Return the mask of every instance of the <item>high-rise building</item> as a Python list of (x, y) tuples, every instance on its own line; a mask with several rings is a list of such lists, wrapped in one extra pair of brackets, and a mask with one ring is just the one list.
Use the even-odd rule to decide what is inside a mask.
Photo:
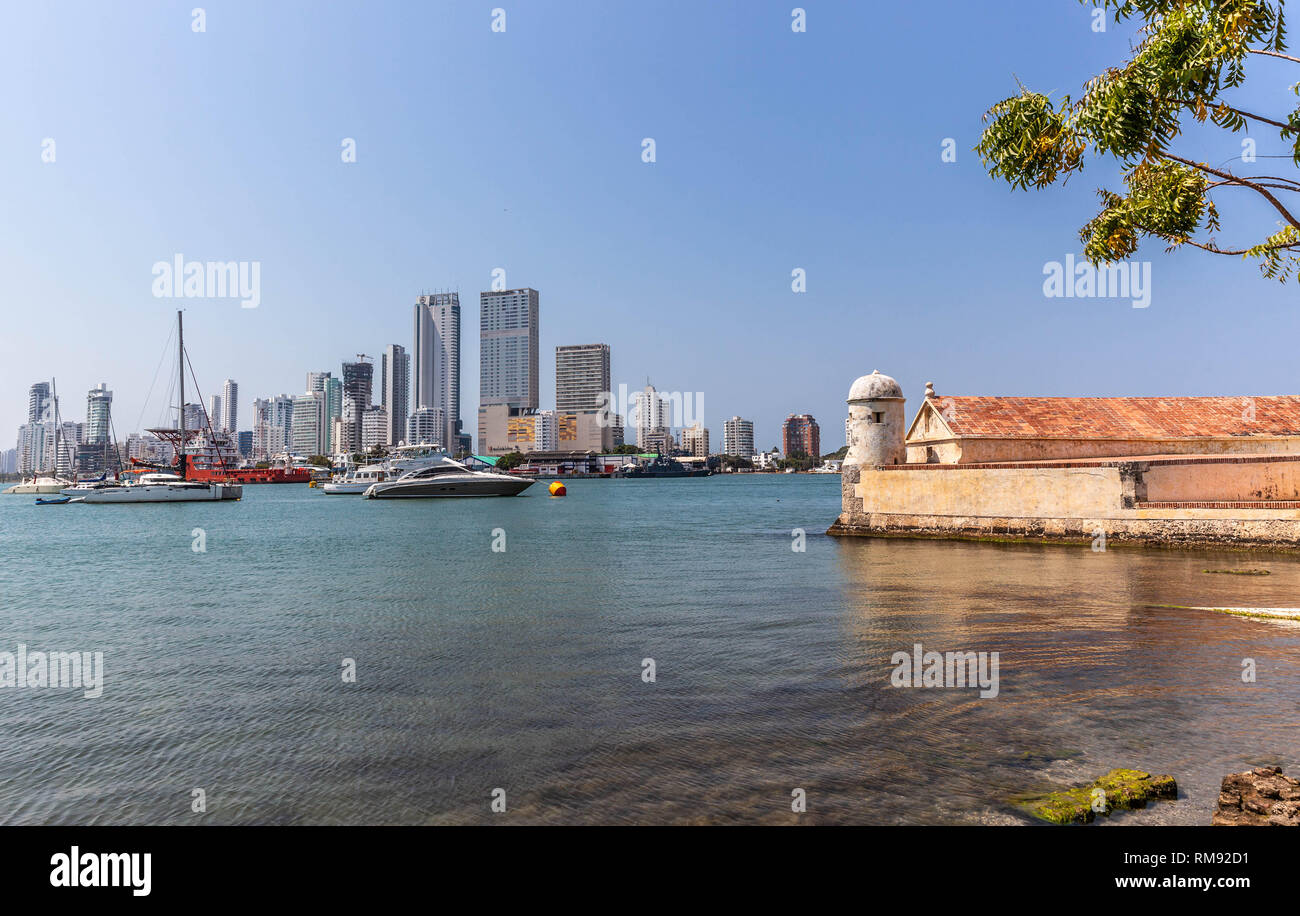
[(54, 414), (50, 382), (37, 382), (30, 386), (27, 423), (20, 428), (16, 450), (18, 454), (18, 471), (26, 476), (46, 468), (44, 464), (46, 452), (45, 443), (46, 423), (52, 424), (47, 428), (52, 429)]
[(333, 421), (342, 417), (343, 409), (343, 386), (341, 380), (333, 377), (329, 371), (307, 373), (307, 391), (320, 393), (324, 404), (325, 448), (324, 454), (333, 454), (341, 451), (340, 443), (336, 442), (332, 431), (334, 427)]
[(725, 454), (748, 459), (755, 455), (754, 444), (754, 430), (752, 421), (734, 416), (724, 422), (724, 435), (723, 450)]
[(652, 444), (666, 451), (662, 446), (666, 438), (671, 443), (670, 429), (672, 422), (670, 402), (660, 397), (653, 385), (647, 384), (643, 391), (634, 394), (631, 419), (637, 431), (637, 446), (648, 452)]
[(43, 454), (43, 425), (27, 423), (19, 427), (16, 449), (19, 474), (29, 475), (35, 472)]
[(252, 455), (253, 445), (253, 430), (244, 430), (242, 431), (237, 431), (234, 435), (236, 447), (240, 455), (246, 458)]
[(442, 411), (445, 426), (434, 438), (445, 448), (452, 450), (461, 427), (460, 371), (461, 315), (458, 292), (420, 295), (414, 307), (414, 339), (410, 365), (411, 377), (411, 392), (410, 409), (428, 408)]
[[(613, 412), (613, 394), (611, 389), (610, 349), (607, 344), (597, 344), (560, 346), (556, 348), (556, 383), (557, 413), (561, 416), (591, 413), (597, 417), (598, 439), (591, 443), (591, 447), (600, 452), (607, 452), (621, 443), (622, 418)], [(576, 433), (578, 423), (574, 420), (575, 438), (589, 441)], [(563, 447), (565, 438), (561, 423), (560, 441)], [(584, 421), (581, 425), (586, 429), (588, 424)]]
[(523, 288), (513, 290), (484, 292), (480, 293), (480, 406), (503, 404), (514, 408), (536, 410), (539, 401), (538, 348), (539, 295), (537, 289)]
[(33, 383), (29, 390), (28, 423), (31, 424), (53, 419), (52, 411), (51, 388), (50, 383), (44, 382)]
[(450, 443), (443, 442), (440, 437), (446, 433), (447, 425), (445, 412), (440, 408), (420, 407), (411, 413), (407, 423), (406, 440), (408, 444), (427, 444), (438, 445), (450, 451), (454, 446)]
[(818, 424), (811, 415), (789, 415), (783, 424), (782, 430), (784, 455), (788, 458), (794, 457), (801, 453), (808, 458), (820, 458), (820, 432)]
[(341, 444), (335, 443), (334, 450), (340, 452), (358, 450), (361, 446), (361, 423), (363, 413), (371, 407), (373, 398), (373, 364), (362, 360), (355, 362), (346, 362), (342, 364), (343, 376), (343, 396), (342, 413), (344, 437), (346, 441)]
[(610, 347), (606, 344), (557, 346), (556, 351), (556, 408), (558, 412), (575, 411), (596, 411), (608, 406), (611, 392)]
[(342, 451), (338, 437), (333, 431), (342, 420), (344, 403), (343, 382), (340, 378), (328, 377), (324, 380), (323, 387), (324, 406), (327, 428), (327, 453), (332, 454)]
[(284, 394), (268, 399), (258, 399), (254, 401), (254, 423), (252, 433), (252, 450), (250, 456), (257, 460), (265, 460), (287, 451), (290, 447), (292, 434), (293, 400), (290, 396)]
[[(389, 426), (386, 445), (395, 446), (404, 440), (409, 412), (409, 383), (411, 360), (404, 347), (394, 344), (386, 347), (381, 357), (381, 405), (385, 411)], [(419, 308), (417, 304), (417, 326)]]
[(706, 458), (709, 456), (709, 431), (698, 423), (693, 426), (684, 428), (681, 433), (681, 449), (694, 457)]
[(203, 406), (198, 403), (186, 403), (184, 406), (184, 423), (187, 434), (199, 430), (206, 429), (207, 425), (206, 417)]
[(386, 409), (381, 406), (372, 406), (362, 413), (360, 447), (366, 451), (379, 448), (385, 448), (392, 444), (389, 440), (390, 428)]
[(207, 421), (202, 425), (205, 429), (209, 422), (215, 432), (221, 433), (220, 423), (223, 412), (223, 400), (221, 395), (214, 394), (209, 396), (208, 402)]
[(325, 415), (325, 399), (321, 393), (310, 391), (293, 398), (292, 427), (291, 447), (295, 454), (309, 457), (326, 454), (327, 448), (327, 419)]
[(111, 407), (113, 395), (112, 391), (108, 390), (105, 383), (100, 383), (97, 387), (88, 391), (85, 426), (85, 435), (86, 445), (102, 445), (111, 441)]
[(238, 384), (229, 378), (223, 382), (223, 387), (221, 399), (222, 409), (219, 421), (215, 416), (213, 422), (218, 425), (218, 431), (234, 435), (238, 430)]

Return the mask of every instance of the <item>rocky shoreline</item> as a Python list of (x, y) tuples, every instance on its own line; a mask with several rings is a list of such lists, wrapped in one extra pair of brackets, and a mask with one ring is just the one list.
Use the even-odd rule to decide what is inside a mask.
[(1218, 826), (1300, 826), (1300, 782), (1284, 775), (1279, 766), (1262, 766), (1243, 773), (1229, 775), (1224, 777), (1212, 823)]

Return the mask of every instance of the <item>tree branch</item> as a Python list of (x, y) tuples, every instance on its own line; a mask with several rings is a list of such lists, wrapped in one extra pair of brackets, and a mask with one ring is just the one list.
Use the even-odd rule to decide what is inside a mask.
[[(1221, 249), (1210, 244), (1201, 243), (1186, 238), (1185, 243), (1209, 252), (1222, 255), (1239, 256), (1249, 254), (1252, 249), (1230, 250)], [(1263, 246), (1263, 250), (1267, 251), (1271, 250), (1292, 249), (1300, 247), (1300, 243), (1277, 243)]]
[(1229, 105), (1224, 105), (1226, 109), (1235, 113), (1243, 117), (1274, 126), (1284, 130), (1291, 130), (1290, 125), (1273, 119), (1248, 112)]
[[(1261, 177), (1255, 177), (1250, 180), (1255, 182), (1259, 187), (1270, 188), (1292, 193), (1300, 193), (1300, 188), (1294, 181), (1287, 184), (1277, 184), (1267, 179), (1261, 180)], [(1235, 181), (1218, 181), (1207, 184), (1207, 190), (1214, 188), (1231, 185), (1240, 186), (1244, 186), (1241, 182)]]
[(1258, 193), (1271, 203), (1280, 214), (1296, 229), (1300, 231), (1300, 221), (1267, 189), (1254, 182), (1202, 164), (1167, 153), (1163, 153), (1164, 158), (1181, 163), (1219, 178), (1226, 179), (1227, 183), (1240, 185), (1250, 188)]
[(1300, 63), (1300, 58), (1295, 57), (1288, 55), (1266, 50), (1258, 49), (1248, 49), (1249, 53), (1269, 56), (1291, 61), (1296, 63)]

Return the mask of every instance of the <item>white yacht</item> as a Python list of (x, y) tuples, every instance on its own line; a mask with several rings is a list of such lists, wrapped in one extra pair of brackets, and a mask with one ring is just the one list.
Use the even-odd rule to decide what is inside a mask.
[(98, 478), (79, 481), (72, 483), (61, 490), (62, 495), (76, 497), (83, 496), (90, 492), (101, 489), (105, 489), (121, 485), (118, 480), (110, 480), (105, 473)]
[(319, 488), (328, 495), (362, 495), (373, 484), (395, 479), (410, 471), (436, 464), (450, 457), (439, 446), (424, 443), (400, 447), (394, 449), (392, 455), (383, 461), (357, 468), (351, 466), (344, 475), (337, 475), (329, 482)]
[(387, 480), (393, 476), (400, 476), (400, 472), (394, 472), (386, 463), (367, 465), (360, 468), (352, 468), (344, 475), (337, 475), (329, 481), (319, 487), (327, 495), (361, 495), (373, 484)]
[(170, 473), (149, 473), (141, 476), (138, 482), (86, 490), (80, 497), (80, 501), (90, 504), (235, 500), (242, 498), (242, 486), (219, 483), (212, 483), (187, 480), (178, 474)]
[(473, 470), (447, 457), (442, 457), (433, 464), (410, 471), (395, 479), (371, 485), (363, 494), (365, 498), (375, 499), (394, 498), (418, 498), (472, 496), (512, 496), (521, 493), (534, 483), (533, 479), (492, 471)]
[(61, 477), (42, 474), (26, 479), (21, 482), (3, 490), (3, 494), (21, 495), (40, 494), (60, 494), (64, 488), (72, 486), (73, 482)]

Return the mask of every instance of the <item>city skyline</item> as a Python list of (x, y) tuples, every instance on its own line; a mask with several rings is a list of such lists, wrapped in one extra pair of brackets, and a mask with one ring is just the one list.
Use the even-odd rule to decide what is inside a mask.
[[(424, 355), (413, 374), (411, 357), (400, 343), (382, 348), (377, 403), (372, 357), (358, 352), (355, 362), (343, 360), (341, 380), (330, 370), (307, 370), (304, 393), (251, 398), (250, 429), (237, 428), (239, 382), (227, 377), (217, 393), (186, 404), (186, 427), (195, 430), (210, 424), (214, 432), (229, 434), (235, 446), (246, 439), (245, 457), (266, 458), (283, 450), (300, 454), (337, 454), (406, 441), (435, 441), (455, 451), (459, 418), (445, 406), (407, 408), (426, 399), (445, 405), (458, 405), (460, 311), (457, 291), (417, 297), (412, 348)], [(501, 331), (517, 362), (508, 373), (481, 366), (481, 378), (494, 371), (502, 377), (492, 381), (502, 395), (491, 399), (511, 413), (536, 415), (546, 429), (539, 441), (556, 443), (555, 423), (569, 414), (565, 435), (604, 451), (623, 441), (595, 443), (601, 426), (621, 425), (623, 418), (612, 381), (610, 344), (602, 343), (557, 345), (554, 352), (556, 406), (543, 409), (537, 396), (540, 355), (538, 351), (539, 293), (534, 288), (481, 292), (480, 325)], [(673, 430), (681, 431), (680, 446), (690, 453), (708, 449), (709, 431), (688, 402), (684, 416), (674, 416), (672, 404), (649, 385), (630, 400), (631, 416), (650, 419), (635, 425), (637, 447), (668, 451), (674, 446)], [(110, 437), (112, 391), (102, 382), (88, 392), (85, 422), (68, 421), (63, 425), (76, 432), (75, 445), (125, 443), (140, 436), (140, 429)], [(19, 428), (16, 450), (26, 471), (34, 469), (29, 460), (32, 412), (48, 413), (52, 384), (43, 382), (29, 386), (27, 423)], [(679, 413), (694, 393), (673, 392)], [(295, 417), (294, 405), (302, 405), (302, 413)]]
[[(1104, 165), (1049, 193), (1015, 194), (992, 182), (973, 151), (988, 105), (1015, 92), (1015, 77), (1066, 93), (1128, 50), (1128, 29), (1094, 32), (1087, 8), (1007, 0), (1007, 15), (1025, 14), (1019, 36), (986, 29), (987, 10), (953, 4), (923, 37), (929, 66), (911, 69), (912, 92), (878, 93), (874, 85), (922, 45), (901, 12), (859, 8), (811, 9), (806, 33), (791, 33), (788, 7), (725, 4), (511, 12), (509, 31), (494, 35), (481, 9), (376, 7), (360, 18), (331, 10), (305, 19), (291, 10), (236, 3), (211, 12), (204, 35), (163, 3), (118, 9), (16, 8), (13, 33), (58, 34), (62, 65), (15, 99), (0, 142), (0, 164), (12, 178), (0, 246), (0, 289), (12, 317), (0, 350), (0, 431), (23, 423), (22, 395), (33, 381), (57, 378), (66, 392), (109, 383), (120, 434), (160, 423), (158, 397), (138, 423), (177, 301), (153, 296), (151, 265), (174, 258), (258, 262), (262, 288), (256, 309), (222, 297), (182, 303), (205, 401), (227, 376), (239, 381), (245, 417), (255, 396), (299, 393), (300, 372), (409, 340), (411, 295), (428, 287), (490, 290), (496, 273), (546, 292), (548, 309), (540, 331), (540, 403), (553, 404), (553, 347), (597, 338), (619, 350), (616, 385), (653, 377), (665, 389), (707, 393), (705, 424), (716, 432), (731, 414), (753, 418), (760, 449), (774, 445), (784, 416), (806, 412), (820, 418), (827, 451), (841, 444), (845, 379), (887, 365), (916, 405), (928, 380), (950, 393), (1147, 395), (1284, 393), (1294, 388), (1287, 341), (1300, 329), (1290, 290), (1261, 279), (1249, 264), (1145, 244), (1135, 258), (1150, 265), (1152, 297), (1147, 309), (1119, 299), (1046, 299), (1043, 268), (1079, 252), (1079, 218), (1095, 211), (1095, 189), (1116, 179)], [(41, 41), (0, 59), (0, 74), (15, 85), (45, 68)], [(886, 27), (900, 39), (862, 73), (849, 66), (853, 42)], [(1208, 132), (1188, 131), (1187, 153), (1216, 163), (1242, 154)], [(475, 434), (479, 374), (463, 373), (463, 431)], [(251, 96), (223, 75), (231, 54), (245, 58), (246, 79), (267, 88)], [(157, 117), (198, 99), (212, 107), (200, 124)], [(464, 131), (446, 143), (442, 124), (476, 124), (488, 110), (501, 131)], [(1241, 104), (1268, 109), (1263, 79), (1244, 86)], [(464, 366), (480, 362), (473, 320), (461, 341)], [(58, 314), (57, 333), (35, 333), (25, 314)], [(98, 80), (119, 106), (107, 113), (83, 89)], [(680, 63), (668, 71), (626, 62), (652, 60), (660, 47)], [(437, 55), (439, 80), (424, 79), (413, 62)], [(593, 27), (621, 36), (626, 48), (587, 40)], [(986, 54), (963, 54), (969, 34), (984, 36)], [(311, 93), (281, 85), (287, 67)], [(45, 137), (58, 144), (54, 162), (40, 159)], [(345, 138), (356, 142), (355, 163), (339, 157)], [(247, 130), (212, 133), (213, 123), (243, 124)], [(642, 161), (644, 139), (655, 140), (655, 161)], [(805, 292), (792, 291), (793, 270), (804, 270)], [(1213, 329), (1217, 352), (1204, 354), (1206, 329)], [(1283, 153), (1261, 135), (1260, 155)], [(328, 59), (358, 62), (335, 73)], [(608, 90), (591, 99), (593, 76)]]

